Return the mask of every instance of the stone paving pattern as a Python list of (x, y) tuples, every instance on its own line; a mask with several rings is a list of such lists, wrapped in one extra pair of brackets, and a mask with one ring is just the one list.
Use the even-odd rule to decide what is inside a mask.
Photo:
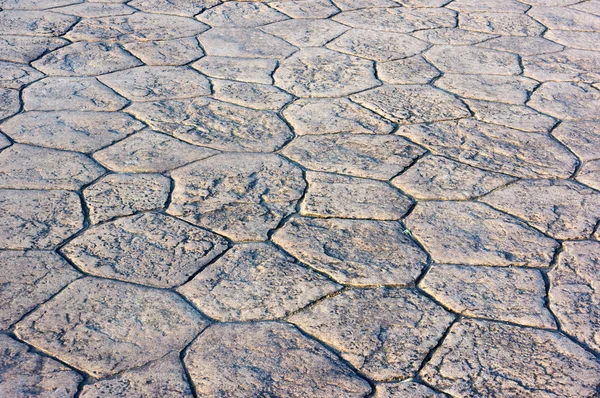
[(469, 397), (586, 398), (600, 395), (600, 0), (0, 0), (0, 353), (0, 396), (8, 398), (185, 397), (337, 397), (416, 398)]

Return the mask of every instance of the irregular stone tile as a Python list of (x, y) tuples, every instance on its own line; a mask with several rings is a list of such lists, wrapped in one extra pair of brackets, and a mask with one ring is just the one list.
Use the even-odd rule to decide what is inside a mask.
[(85, 112), (71, 111), (45, 112), (31, 111), (22, 113), (6, 121), (0, 126), (1, 130), (14, 140), (20, 143), (80, 152), (93, 152), (144, 128), (143, 124), (125, 113), (117, 112)]
[(529, 4), (533, 6), (566, 6), (580, 2), (577, 0), (522, 0), (523, 3)]
[(250, 28), (288, 19), (288, 17), (263, 3), (255, 2), (237, 2), (232, 1), (223, 3), (205, 11), (196, 17), (197, 19), (213, 27), (230, 28)]
[(474, 74), (497, 75), (518, 75), (521, 71), (518, 56), (514, 54), (476, 47), (466, 46), (453, 46), (437, 45), (425, 52), (424, 56), (439, 69), (446, 73)]
[[(528, 132), (549, 132), (556, 123), (555, 119), (540, 113), (526, 106), (512, 105), (502, 103), (474, 100), (465, 100), (477, 119), (482, 121)], [(509, 97), (504, 97), (505, 100)]]
[(451, 2), (448, 0), (394, 0), (398, 3), (406, 7), (421, 8), (436, 8), (441, 7)]
[(7, 10), (15, 9), (34, 10), (41, 10), (51, 8), (58, 7), (71, 4), (80, 3), (85, 0), (0, 0), (0, 8)]
[(529, 15), (545, 25), (548, 29), (553, 30), (591, 31), (600, 31), (600, 16), (590, 14), (585, 12), (570, 8), (558, 7), (550, 7), (541, 6), (533, 7), (528, 13)]
[(269, 3), (269, 6), (278, 10), (295, 19), (328, 18), (340, 11), (339, 9), (332, 4), (330, 0), (282, 0), (280, 1), (273, 1)]
[(193, 279), (178, 290), (195, 305), (212, 318), (224, 321), (243, 321), (276, 319), (281, 318), (341, 288), (321, 275), (297, 264), (293, 258), (267, 243), (251, 243), (253, 244), (236, 245), (214, 263), (203, 270)]
[(59, 191), (12, 190), (0, 190), (0, 210), (3, 215), (0, 219), (0, 246), (4, 249), (51, 249), (82, 228), (84, 220), (79, 196), (73, 192)]
[(348, 367), (343, 362), (317, 342), (304, 336), (292, 325), (282, 323), (265, 322), (245, 324), (240, 323), (224, 324), (214, 324), (198, 337), (186, 352), (184, 360), (197, 394), (203, 396), (227, 396), (233, 392), (240, 396), (255, 396), (268, 395), (286, 397), (334, 396), (345, 397), (365, 397), (371, 390), (369, 384)]
[(562, 82), (546, 82), (541, 85), (532, 95), (528, 103), (529, 106), (539, 111), (563, 120), (592, 119), (598, 119), (598, 109), (600, 109), (600, 91), (587, 84), (581, 84)]
[(289, 128), (274, 112), (255, 110), (207, 98), (198, 98), (180, 101), (165, 101), (131, 105), (127, 110), (139, 119), (143, 120), (153, 128), (166, 132), (187, 142), (220, 150), (246, 152), (273, 152), (294, 137)]
[(522, 56), (529, 56), (560, 51), (565, 47), (540, 37), (502, 36), (479, 44), (479, 46), (494, 49), (496, 50), (516, 53)]
[(129, 5), (146, 12), (164, 14), (169, 14), (192, 17), (202, 12), (207, 8), (215, 6), (221, 3), (221, 0), (135, 0), (129, 3)]
[(59, 397), (70, 398), (75, 397), (79, 384), (82, 380), (81, 376), (69, 368), (54, 360), (30, 351), (27, 346), (5, 335), (0, 335), (0, 350), (3, 355), (0, 370), (2, 377), (0, 381), (0, 394), (5, 397), (29, 397), (33, 394), (40, 397)]
[(290, 320), (308, 333), (340, 351), (341, 356), (363, 373), (377, 381), (384, 381), (394, 378), (404, 378), (413, 377), (427, 354), (436, 344), (455, 317), (428, 299), (411, 290), (378, 288), (367, 290), (349, 290), (320, 302), (306, 310), (292, 316)]
[(16, 63), (6, 62), (0, 61), (0, 88), (11, 89), (18, 89), (36, 80), (41, 79), (45, 75), (28, 66)]
[(128, 101), (110, 89), (93, 78), (48, 77), (32, 84), (24, 89), (22, 94), (25, 108), (29, 110), (53, 111), (64, 110), (91, 111), (117, 111), (124, 107)]
[(559, 53), (547, 54), (523, 58), (524, 75), (542, 81), (571, 81), (592, 83), (600, 80), (600, 53), (593, 51), (589, 51), (568, 49)]
[(170, 179), (158, 174), (110, 174), (84, 189), (83, 193), (92, 223), (96, 223), (110, 219), (114, 217), (130, 215), (140, 211), (148, 211), (163, 208), (167, 201), (170, 191)]
[(440, 75), (440, 72), (420, 56), (416, 56), (405, 59), (382, 63), (377, 63), (377, 74), (379, 79), (385, 83), (392, 84), (428, 84), (431, 80)]
[(443, 91), (427, 85), (387, 85), (354, 95), (351, 99), (396, 123), (403, 124), (419, 123), (461, 118), (470, 116), (470, 113), (462, 101)]
[(383, 135), (336, 134), (335, 135), (313, 136), (298, 137), (282, 151), (284, 155), (310, 169), (318, 171), (331, 172), (366, 178), (388, 180), (411, 165), (415, 159), (422, 155), (425, 151), (421, 148), (400, 137)]
[(0, 149), (6, 148), (12, 144), (6, 136), (2, 134), (0, 134)]
[(93, 43), (79, 42), (67, 46), (54, 51), (31, 64), (36, 68), (48, 75), (63, 76), (93, 76), (130, 68), (141, 65), (143, 63), (117, 45), (109, 43)]
[[(573, 0), (565, 0), (572, 4), (573, 4), (570, 8), (596, 15), (600, 15), (600, 10), (598, 7), (600, 4), (599, 0), (592, 0), (580, 2)], [(559, 1), (561, 0), (556, 0)]]
[(580, 158), (585, 161), (600, 159), (600, 154), (597, 149), (600, 148), (600, 121), (564, 121), (557, 128), (552, 131), (552, 135), (554, 136), (567, 146)]
[[(584, 163), (578, 173), (576, 179), (580, 182), (589, 186), (595, 189), (600, 190), (600, 160), (596, 160), (590, 161)], [(595, 234), (598, 235), (598, 232)]]
[(459, 123), (453, 122), (438, 123), (429, 125), (402, 126), (398, 133), (427, 148), (436, 154), (452, 158), (461, 162), (490, 171), (499, 172), (522, 178), (569, 178), (576, 169), (577, 159), (561, 145), (545, 134), (526, 133), (521, 131), (471, 120), (464, 120)]
[(536, 81), (526, 77), (516, 76), (480, 75), (445, 74), (435, 82), (436, 86), (465, 98), (488, 101), (496, 101), (509, 104), (518, 105), (524, 104), (529, 99), (531, 92), (540, 84)]
[(462, 29), (487, 33), (502, 35), (527, 37), (528, 36), (539, 36), (545, 31), (545, 27), (534, 19), (524, 14), (512, 13), (474, 12), (476, 13), (461, 13), (459, 17), (459, 22), (458, 26)]
[(392, 124), (371, 111), (344, 98), (328, 99), (298, 99), (283, 111), (283, 115), (294, 128), (296, 135), (303, 135), (332, 134), (341, 133), (366, 134), (388, 134), (394, 129)]
[(413, 36), (436, 45), (471, 45), (483, 42), (498, 36), (486, 33), (476, 32), (454, 28), (439, 28), (441, 29), (422, 30), (411, 33)]
[(0, 13), (0, 35), (33, 36), (60, 36), (64, 34), (77, 22), (78, 18), (74, 16), (69, 16), (51, 12), (41, 11), (15, 11), (5, 10)]
[(176, 353), (172, 353), (162, 359), (155, 361), (144, 367), (124, 372), (115, 378), (107, 379), (98, 381), (92, 384), (84, 385), (79, 396), (83, 398), (112, 397), (145, 397), (182, 398), (192, 398), (193, 396), (180, 360)]
[(37, 37), (12, 35), (2, 35), (0, 38), (0, 60), (5, 61), (23, 63), (28, 63), (38, 58), (47, 51), (52, 51), (69, 43), (66, 40), (59, 38)]
[(95, 18), (113, 16), (128, 15), (137, 11), (135, 9), (124, 4), (114, 4), (92, 3), (81, 3), (54, 9), (53, 11), (66, 14), (79, 16), (85, 18)]
[(204, 159), (217, 153), (217, 151), (188, 144), (165, 135), (148, 130), (144, 130), (94, 154), (94, 158), (109, 169), (120, 172), (162, 172), (176, 168), (197, 160)]
[(478, 202), (447, 201), (433, 202), (419, 202), (406, 220), (407, 226), (429, 253), (435, 262), (472, 265), (548, 267), (558, 246), (557, 242), (543, 235), (516, 218), (507, 215)]
[(161, 41), (154, 41), (134, 42), (123, 45), (127, 50), (140, 59), (147, 65), (152, 66), (179, 66), (187, 64), (197, 59), (201, 58), (204, 54), (203, 50), (199, 47), (197, 38), (190, 37), (180, 39)]
[(476, 267), (449, 265), (434, 265), (420, 283), (419, 287), (446, 307), (464, 316), (487, 318), (493, 320), (505, 321), (538, 328), (557, 328), (553, 318), (545, 305), (545, 298), (546, 292), (544, 279), (539, 271), (535, 270), (515, 268)]
[(260, 84), (241, 82), (226, 80), (212, 80), (215, 99), (259, 110), (278, 110), (293, 99), (291, 95), (271, 85)]
[(586, 50), (597, 50), (597, 44), (600, 40), (600, 32), (585, 32), (561, 30), (549, 30), (545, 32), (544, 37), (557, 43), (559, 43), (567, 47)]
[(139, 67), (98, 77), (100, 81), (110, 87), (123, 96), (133, 101), (152, 101), (182, 98), (187, 98), (210, 95), (211, 91), (210, 84), (207, 78), (201, 75), (192, 69), (187, 67), (153, 66), (143, 66)]
[(207, 56), (192, 64), (192, 67), (198, 70), (202, 73), (210, 77), (224, 79), (240, 81), (252, 83), (273, 84), (273, 80), (271, 76), (277, 66), (277, 60), (261, 59), (223, 57)]
[(292, 218), (281, 228), (276, 231), (272, 238), (275, 243), (307, 265), (328, 275), (339, 283), (359, 286), (382, 285), (408, 285), (417, 278), (426, 264), (426, 254), (407, 236), (399, 223), (386, 221), (303, 218)]
[(180, 297), (173, 292), (143, 287), (120, 282), (88, 277), (75, 281), (51, 300), (45, 303), (17, 324), (15, 332), (19, 338), (70, 365), (97, 377), (106, 377), (156, 360), (173, 351), (181, 351), (209, 322)]
[(529, 397), (568, 396), (574, 397), (593, 396), (597, 385), (600, 380), (600, 367), (593, 356), (564, 336), (552, 332), (477, 320), (463, 319), (452, 327), (440, 348), (435, 351), (431, 359), (421, 373), (423, 380), (437, 388), (454, 396), (525, 396)]
[(16, 144), (0, 152), (0, 187), (18, 189), (56, 189), (77, 190), (104, 174), (105, 170), (86, 156), (81, 154), (20, 144)]
[[(68, 263), (54, 252), (38, 251), (0, 251), (0, 266), (3, 271), (0, 277), (0, 283), (3, 287), (0, 293), (0, 330), (5, 330), (38, 305), (46, 301), (65, 286), (80, 276)], [(0, 391), (2, 391), (2, 385), (0, 381)]]
[(550, 280), (549, 301), (550, 307), (560, 322), (562, 329), (596, 351), (600, 351), (600, 327), (599, 318), (600, 312), (597, 305), (599, 294), (597, 288), (599, 280), (598, 273), (598, 267), (600, 263), (600, 242), (588, 241), (580, 242), (564, 242), (564, 251), (559, 254), (557, 267), (550, 271), (548, 275)]
[(282, 62), (274, 75), (275, 84), (293, 94), (302, 97), (322, 97), (343, 96), (377, 86), (379, 83), (374, 74), (373, 62), (322, 48), (306, 48), (288, 58)]
[(432, 155), (422, 158), (407, 170), (392, 180), (392, 184), (405, 192), (418, 199), (431, 200), (457, 200), (472, 199), (487, 193), (514, 180), (514, 178), (480, 169), (442, 157)]
[(445, 394), (438, 393), (431, 389), (421, 384), (411, 381), (402, 381), (404, 382), (382, 383), (378, 383), (376, 386), (376, 390), (374, 398), (446, 398)]
[(386, 7), (398, 7), (398, 2), (391, 0), (332, 0), (335, 5), (342, 11), (346, 11), (364, 8), (377, 7), (385, 8)]
[(194, 224), (210, 229), (235, 241), (266, 240), (268, 232), (277, 226), (283, 218), (295, 212), (296, 204), (303, 194), (306, 185), (303, 179), (301, 170), (279, 156), (271, 154), (221, 154), (209, 159), (186, 166), (175, 171), (171, 174), (175, 184), (168, 212)]
[(261, 30), (273, 35), (281, 38), (298, 47), (317, 47), (322, 46), (343, 33), (350, 28), (330, 20), (302, 20), (289, 20), (279, 22), (262, 27)]
[(408, 33), (418, 30), (442, 28), (451, 28), (455, 26), (456, 22), (456, 13), (448, 9), (430, 8), (416, 8), (414, 9), (402, 7), (396, 8), (367, 8), (356, 10), (343, 12), (333, 17), (333, 20), (357, 28), (381, 31), (386, 31), (404, 33)]
[(17, 90), (0, 88), (0, 119), (3, 119), (18, 113), (21, 107), (21, 103), (19, 97), (19, 91)]
[(446, 7), (460, 12), (494, 12), (517, 13), (523, 13), (528, 10), (530, 6), (514, 0), (481, 0), (474, 2), (471, 0), (455, 0)]
[(208, 55), (227, 57), (252, 58), (270, 58), (281, 59), (287, 57), (297, 50), (297, 48), (277, 37), (268, 34), (257, 29), (247, 28), (214, 28), (199, 36), (198, 39)]

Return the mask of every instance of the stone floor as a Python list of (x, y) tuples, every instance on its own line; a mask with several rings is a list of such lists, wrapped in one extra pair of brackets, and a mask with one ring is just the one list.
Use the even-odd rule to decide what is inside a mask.
[(0, 0), (0, 393), (0, 397), (378, 397), (598, 397), (600, 369), (600, 0), (130, 0)]

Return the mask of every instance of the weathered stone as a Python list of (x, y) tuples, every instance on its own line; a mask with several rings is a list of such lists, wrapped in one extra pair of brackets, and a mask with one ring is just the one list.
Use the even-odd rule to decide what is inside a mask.
[(0, 35), (33, 36), (61, 36), (72, 26), (77, 22), (77, 17), (73, 16), (69, 16), (51, 12), (37, 11), (15, 11), (5, 10), (0, 13)]
[(397, 3), (406, 7), (417, 8), (437, 8), (442, 7), (451, 2), (448, 0), (393, 0)]
[(12, 190), (0, 190), (0, 211), (3, 215), (0, 219), (0, 247), (4, 249), (51, 249), (78, 231), (83, 227), (83, 217), (80, 198), (74, 192), (58, 191)]
[(124, 46), (127, 50), (140, 59), (147, 65), (152, 66), (180, 66), (201, 58), (204, 54), (203, 50), (199, 47), (197, 38), (190, 37), (172, 40), (160, 41), (155, 41), (135, 42), (129, 43)]
[(176, 168), (197, 160), (204, 159), (219, 152), (206, 148), (198, 147), (180, 141), (171, 137), (148, 130), (144, 130), (94, 154), (94, 158), (109, 169), (120, 172), (162, 172)]
[[(54, 252), (40, 251), (14, 251), (0, 251), (0, 266), (3, 271), (0, 275), (0, 283), (3, 287), (0, 293), (0, 330), (5, 330), (38, 305), (46, 301), (65, 286), (80, 276), (68, 263)], [(2, 389), (2, 382), (0, 382), (0, 392)]]
[(291, 101), (293, 97), (289, 94), (271, 85), (258, 84), (225, 80), (213, 80), (214, 98), (223, 101), (259, 110), (279, 110), (286, 104)]
[(292, 20), (282, 21), (262, 27), (261, 30), (273, 35), (281, 38), (298, 47), (317, 47), (322, 46), (343, 33), (350, 28), (330, 20), (303, 20)]
[(480, 169), (442, 157), (432, 155), (419, 160), (414, 165), (392, 180), (392, 184), (405, 192), (418, 199), (433, 200), (453, 200), (472, 199), (487, 193), (514, 180), (514, 178)]
[(6, 136), (2, 134), (0, 134), (0, 149), (3, 149), (11, 145), (12, 144)]
[(541, 85), (532, 95), (528, 105), (535, 109), (555, 117), (566, 120), (589, 119), (597, 119), (600, 106), (600, 91), (587, 84), (581, 84), (561, 82), (548, 82)]
[(600, 153), (597, 151), (600, 146), (600, 121), (565, 121), (552, 131), (552, 135), (554, 136), (567, 146), (580, 158), (585, 161), (600, 159)]
[(13, 89), (18, 89), (36, 80), (41, 79), (45, 75), (28, 66), (16, 63), (0, 61), (0, 88)]
[(572, 49), (568, 49), (558, 53), (546, 54), (523, 58), (524, 75), (542, 81), (571, 81), (592, 83), (600, 80), (600, 53), (593, 51), (588, 51)]
[(475, 74), (496, 75), (516, 75), (520, 73), (521, 69), (517, 55), (494, 50), (468, 46), (453, 46), (437, 45), (425, 52), (424, 56), (440, 70), (446, 73)]
[(453, 396), (523, 396), (540, 398), (552, 396), (575, 397), (594, 396), (596, 386), (600, 380), (600, 367), (593, 355), (587, 352), (564, 336), (553, 332), (526, 328), (484, 321), (465, 319), (451, 327), (449, 334), (422, 371), (421, 376), (427, 383)]
[(445, 394), (438, 393), (431, 389), (421, 384), (419, 384), (413, 381), (402, 381), (404, 382), (382, 383), (378, 383), (376, 386), (376, 391), (373, 397), (376, 398), (446, 398)]
[(34, 10), (39, 10), (51, 8), (58, 7), (71, 4), (80, 3), (85, 0), (0, 0), (0, 8), (7, 10), (15, 9)]
[(207, 267), (192, 280), (178, 290), (206, 314), (221, 321), (238, 321), (265, 320), (282, 318), (295, 311), (326, 295), (333, 293), (341, 287), (322, 276), (297, 264), (293, 258), (267, 243), (254, 243), (235, 246), (215, 262)]
[(254, 83), (272, 84), (273, 80), (271, 76), (277, 66), (277, 61), (275, 60), (256, 58), (258, 59), (207, 56), (191, 65), (204, 74), (214, 78), (226, 79)]
[(3, 119), (18, 113), (21, 107), (21, 104), (18, 90), (0, 88), (0, 119)]
[(597, 44), (600, 40), (600, 32), (585, 32), (561, 30), (549, 30), (544, 35), (544, 37), (567, 47), (586, 50), (597, 50)]
[(36, 37), (32, 36), (4, 35), (0, 36), (0, 60), (5, 61), (23, 63), (28, 63), (38, 58), (46, 52), (54, 50), (69, 43), (65, 40), (60, 38)]
[(0, 128), (14, 140), (21, 143), (72, 151), (83, 152), (92, 152), (124, 138), (143, 128), (143, 124), (124, 113), (108, 112), (81, 112), (73, 111), (45, 112), (32, 111), (19, 114), (3, 123)]
[(157, 360), (170, 352), (182, 350), (209, 322), (175, 293), (113, 281), (88, 277), (75, 281), (51, 300), (42, 305), (17, 324), (15, 332), (19, 338), (70, 365), (97, 377), (106, 377)]
[(86, 156), (81, 154), (20, 144), (16, 144), (0, 152), (0, 187), (18, 189), (66, 189), (77, 190), (104, 174), (105, 170)]
[(432, 201), (418, 203), (414, 210), (406, 219), (407, 226), (429, 253), (435, 262), (444, 263), (475, 265), (506, 266), (548, 267), (558, 246), (558, 242), (544, 236), (521, 221), (491, 208), (484, 204), (475, 202)]
[(340, 283), (359, 286), (382, 285), (408, 285), (418, 277), (426, 263), (426, 254), (405, 234), (401, 225), (397, 222), (381, 221), (305, 218), (292, 218), (280, 229), (276, 231), (272, 238), (274, 242), (304, 263), (315, 269), (328, 275)]
[(268, 232), (277, 226), (283, 218), (293, 213), (297, 202), (304, 192), (305, 184), (300, 169), (278, 156), (270, 154), (221, 154), (209, 159), (186, 166), (173, 172), (172, 177), (176, 182), (168, 212), (200, 226), (213, 230), (236, 241), (266, 240)]
[(250, 28), (214, 28), (199, 36), (198, 39), (208, 55), (227, 57), (254, 58), (268, 58), (281, 59), (287, 57), (298, 49), (280, 38), (279, 38), (256, 29)]
[(165, 101), (135, 104), (126, 110), (150, 125), (154, 129), (166, 132), (182, 140), (198, 145), (226, 151), (255, 152), (273, 152), (283, 145), (294, 136), (289, 128), (274, 112), (255, 110), (207, 98), (198, 98), (180, 101)]
[(536, 81), (527, 77), (517, 76), (477, 75), (453, 74), (445, 74), (435, 82), (436, 86), (465, 98), (488, 101), (496, 101), (509, 104), (518, 105), (524, 104), (528, 100), (531, 92), (540, 84)]
[(381, 31), (386, 31), (404, 33), (408, 33), (418, 30), (442, 28), (451, 28), (455, 26), (456, 22), (456, 13), (448, 9), (439, 8), (423, 9), (399, 7), (400, 8), (367, 8), (351, 11), (343, 12), (333, 17), (334, 20), (353, 27)]
[(443, 91), (427, 85), (387, 85), (354, 95), (351, 99), (396, 123), (405, 124), (419, 123), (462, 118), (470, 116), (470, 113), (462, 101)]
[(495, 12), (518, 13), (523, 13), (531, 7), (515, 0), (480, 0), (476, 2), (469, 0), (455, 0), (446, 7), (461, 12)]
[(576, 178), (579, 182), (583, 183), (597, 190), (600, 190), (600, 160), (596, 160), (590, 161), (584, 163), (579, 172)]
[[(600, 15), (600, 10), (598, 7), (600, 4), (599, 0), (589, 0), (581, 2), (573, 0), (563, 0), (571, 4), (573, 4), (570, 8), (596, 15)], [(561, 3), (557, 5), (562, 5)], [(561, 1), (557, 0), (555, 1)]]
[(375, 78), (373, 62), (322, 48), (306, 48), (283, 61), (274, 74), (275, 84), (289, 92), (301, 97), (324, 97), (343, 96), (364, 90), (378, 85), (379, 81)]
[(331, 172), (366, 178), (388, 180), (411, 165), (415, 159), (422, 155), (425, 151), (421, 148), (400, 137), (380, 135), (337, 134), (335, 135), (313, 136), (298, 137), (282, 151), (284, 155), (310, 169), (318, 171)]
[(286, 397), (309, 397), (313, 396), (342, 397), (365, 397), (371, 390), (369, 384), (348, 367), (338, 358), (318, 343), (304, 336), (292, 325), (280, 323), (265, 322), (247, 324), (237, 323), (212, 325), (194, 342), (186, 352), (184, 361), (198, 396), (227, 396), (233, 394), (246, 397), (266, 395)]
[(288, 17), (263, 3), (255, 2), (243, 2), (231, 1), (223, 3), (206, 11), (197, 16), (197, 19), (213, 27), (236, 28), (246, 28), (255, 27), (287, 19)]
[(390, 84), (427, 84), (433, 79), (440, 75), (440, 72), (420, 56), (415, 56), (405, 59), (377, 64), (377, 70), (378, 78), (384, 82)]
[(373, 7), (398, 7), (398, 2), (391, 0), (333, 0), (333, 2), (340, 10), (345, 11)]
[(52, 11), (54, 11), (66, 14), (79, 16), (85, 18), (95, 18), (111, 16), (127, 15), (132, 14), (137, 11), (135, 9), (124, 4), (96, 3), (80, 3), (64, 7), (57, 8)]
[(404, 378), (413, 377), (427, 354), (436, 344), (455, 317), (428, 299), (410, 290), (379, 288), (369, 290), (348, 290), (334, 297), (329, 298), (291, 317), (290, 321), (296, 324), (305, 331), (340, 351), (341, 356), (363, 373), (378, 381), (384, 381), (395, 378)]
[[(474, 114), (477, 119), (487, 123), (497, 124), (503, 126), (529, 132), (549, 132), (556, 123), (554, 118), (542, 114), (526, 106), (512, 105), (502, 103), (474, 100), (465, 100), (465, 101)], [(510, 97), (502, 97), (506, 100)]]
[(441, 29), (423, 30), (414, 32), (412, 35), (420, 39), (436, 45), (471, 45), (483, 42), (498, 36), (486, 33), (476, 32), (454, 28), (439, 28)]
[(273, 1), (269, 3), (270, 6), (282, 12), (295, 19), (316, 18), (327, 18), (336, 13), (340, 10), (332, 4), (330, 0), (282, 0), (280, 1)]
[(528, 36), (539, 36), (544, 32), (545, 27), (534, 19), (527, 15), (518, 13), (503, 13), (483, 12), (463, 13), (459, 15), (459, 22), (458, 26), (462, 29), (487, 33), (502, 35), (527, 37)]
[(502, 36), (479, 44), (479, 46), (494, 49), (496, 50), (516, 53), (522, 56), (529, 56), (554, 52), (561, 51), (565, 47), (540, 37)]
[(548, 29), (553, 30), (593, 31), (600, 31), (600, 16), (593, 15), (585, 12), (570, 8), (558, 7), (550, 7), (541, 6), (534, 7), (527, 13), (532, 17), (544, 24)]
[(169, 14), (192, 17), (208, 8), (219, 4), (222, 0), (136, 0), (129, 2), (129, 5), (143, 11), (152, 13)]
[(153, 210), (163, 208), (167, 201), (170, 191), (170, 179), (158, 174), (109, 174), (85, 189), (83, 193), (89, 212), (90, 219), (94, 223), (105, 221), (118, 216), (127, 216), (137, 212)]

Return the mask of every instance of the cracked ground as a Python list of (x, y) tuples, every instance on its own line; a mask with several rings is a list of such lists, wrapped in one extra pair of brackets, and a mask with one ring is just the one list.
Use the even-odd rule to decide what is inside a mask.
[(285, 398), (598, 397), (600, 377), (600, 0), (128, 0), (0, 0), (0, 397)]

